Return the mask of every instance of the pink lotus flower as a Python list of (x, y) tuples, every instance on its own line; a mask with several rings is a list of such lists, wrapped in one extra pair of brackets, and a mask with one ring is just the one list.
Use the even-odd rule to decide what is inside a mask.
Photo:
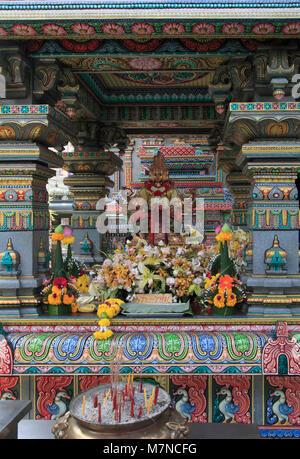
[(156, 58), (144, 56), (145, 57), (135, 57), (131, 59), (128, 63), (130, 67), (136, 70), (142, 70), (146, 71), (155, 70), (159, 69), (162, 65), (162, 62)]
[(165, 24), (162, 28), (162, 32), (167, 34), (170, 35), (176, 35), (180, 34), (185, 33), (185, 28), (182, 24), (176, 23), (167, 23), (169, 24)]
[(118, 24), (114, 24), (110, 23), (102, 26), (102, 29), (103, 33), (111, 35), (121, 35), (125, 33), (125, 31), (123, 27)]
[(45, 35), (58, 36), (62, 36), (67, 34), (67, 32), (63, 27), (56, 24), (46, 24), (42, 26), (42, 29)]
[(72, 228), (70, 228), (67, 224), (64, 228), (63, 235), (64, 233), (64, 237), (69, 237), (73, 236), (73, 232)]
[(131, 26), (131, 31), (139, 35), (149, 35), (154, 33), (154, 28), (152, 25), (145, 23), (138, 23)]
[(222, 32), (227, 34), (234, 35), (244, 33), (245, 29), (245, 27), (243, 24), (237, 23), (226, 23), (222, 28)]
[(74, 34), (82, 35), (86, 35), (90, 36), (95, 34), (96, 32), (96, 31), (94, 27), (89, 25), (89, 24), (84, 23), (80, 23), (78, 24), (74, 24), (70, 27)]
[(292, 23), (286, 24), (286, 25), (282, 27), (281, 32), (287, 35), (291, 34), (292, 35), (299, 34), (300, 30), (300, 23), (298, 22), (294, 23)]
[(17, 24), (10, 28), (15, 35), (26, 36), (34, 36), (39, 32), (32, 27), (25, 24)]
[(197, 23), (199, 24), (195, 24), (192, 29), (192, 33), (199, 35), (207, 35), (215, 32), (215, 26), (211, 24), (205, 23)]
[(222, 229), (222, 225), (220, 223), (215, 229), (215, 233), (218, 234), (219, 234)]
[(3, 28), (1, 26), (0, 29), (0, 35), (1, 37), (5, 37), (5, 36), (9, 35), (9, 32)]
[(275, 27), (273, 24), (267, 23), (258, 23), (260, 24), (256, 24), (252, 29), (252, 33), (256, 34), (257, 35), (268, 35), (266, 34), (274, 33), (275, 29)]

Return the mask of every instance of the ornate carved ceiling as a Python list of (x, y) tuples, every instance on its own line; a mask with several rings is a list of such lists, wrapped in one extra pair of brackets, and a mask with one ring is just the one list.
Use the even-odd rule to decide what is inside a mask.
[[(106, 124), (114, 123), (131, 133), (148, 132), (171, 132), (212, 133), (221, 130), (229, 101), (251, 100), (254, 80), (260, 84), (263, 92), (270, 81), (265, 76), (268, 63), (263, 56), (256, 57), (256, 76), (253, 63), (262, 44), (270, 47), (275, 43), (293, 43), (297, 51), (300, 26), (298, 19), (300, 3), (289, 0), (260, 2), (255, 0), (221, 0), (214, 3), (208, 0), (170, 0), (170, 2), (113, 0), (78, 0), (10, 1), (0, 0), (0, 46), (4, 51), (2, 56), (8, 56), (11, 43), (17, 44), (35, 72), (34, 103), (53, 103), (61, 95), (57, 108), (68, 111), (77, 120), (96, 120)], [(25, 82), (21, 88), (24, 94)]]

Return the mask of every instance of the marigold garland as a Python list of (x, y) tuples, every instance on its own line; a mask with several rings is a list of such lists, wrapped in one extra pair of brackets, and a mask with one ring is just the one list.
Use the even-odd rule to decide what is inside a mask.
[(110, 320), (120, 312), (120, 305), (124, 302), (121, 300), (113, 298), (107, 300), (103, 303), (99, 305), (97, 310), (97, 314), (100, 319), (98, 323), (100, 330), (94, 333), (94, 338), (97, 340), (102, 340), (110, 338), (113, 334), (112, 330), (108, 328), (110, 324)]

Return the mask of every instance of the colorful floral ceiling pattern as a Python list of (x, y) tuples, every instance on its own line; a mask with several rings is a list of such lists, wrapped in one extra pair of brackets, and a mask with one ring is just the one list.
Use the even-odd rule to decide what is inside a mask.
[(153, 45), (158, 45), (160, 40), (166, 38), (177, 38), (198, 40), (198, 47), (206, 47), (200, 40), (218, 38), (216, 39), (237, 38), (293, 38), (297, 37), (300, 31), (300, 21), (294, 20), (265, 20), (208, 21), (187, 20), (169, 21), (134, 21), (122, 19), (117, 21), (109, 22), (91, 20), (84, 22), (70, 21), (66, 22), (57, 20), (53, 22), (43, 21), (10, 22), (2, 21), (0, 29), (0, 39), (14, 38), (31, 39), (49, 39), (53, 38), (66, 39), (109, 39), (113, 38), (127, 40), (130, 46), (130, 39), (139, 40), (140, 52), (143, 47), (143, 40), (154, 40)]

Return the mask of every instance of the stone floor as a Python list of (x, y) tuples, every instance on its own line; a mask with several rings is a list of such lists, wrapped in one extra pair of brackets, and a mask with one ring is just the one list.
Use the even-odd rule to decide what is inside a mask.
[[(190, 439), (260, 439), (259, 431), (257, 426), (253, 424), (230, 424), (206, 423), (208, 424), (190, 423), (190, 432), (187, 438)], [(54, 439), (51, 430), (56, 421), (49, 420), (21, 420), (18, 425), (18, 439)]]

